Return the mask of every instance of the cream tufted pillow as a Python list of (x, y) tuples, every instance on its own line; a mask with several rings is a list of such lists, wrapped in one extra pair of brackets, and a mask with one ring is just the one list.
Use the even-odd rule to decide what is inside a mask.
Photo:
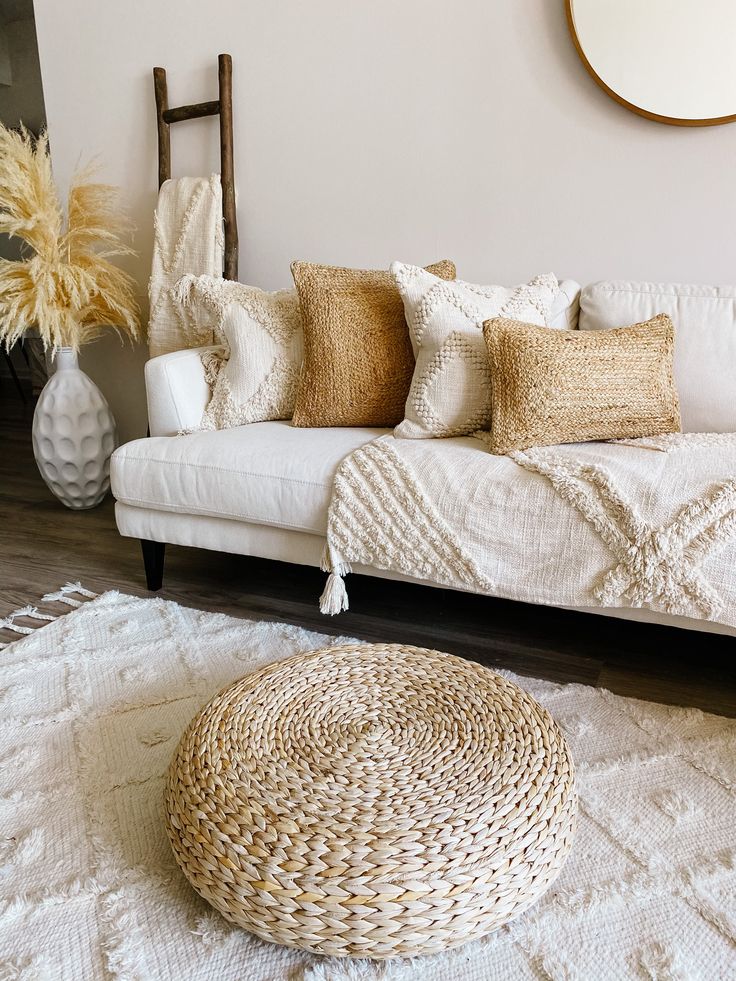
[[(403, 421), (395, 428), (395, 436), (414, 438), (458, 436), (489, 428), (491, 404), (490, 376), (487, 351), (482, 332), (483, 321), (500, 316), (549, 327), (570, 304), (561, 294), (557, 278), (552, 274), (539, 275), (528, 283), (512, 287), (474, 285), (460, 280), (444, 281), (420, 267), (394, 262), (390, 268), (402, 297), (416, 363)], [(563, 317), (559, 326), (568, 326)]]
[(202, 420), (202, 429), (224, 429), (256, 422), (291, 418), (303, 354), (303, 329), (299, 301), (295, 289), (268, 293), (258, 288), (208, 276), (185, 276), (176, 287), (184, 303), (200, 302), (216, 312), (215, 337), (224, 346), (226, 359), (214, 376), (212, 395)]

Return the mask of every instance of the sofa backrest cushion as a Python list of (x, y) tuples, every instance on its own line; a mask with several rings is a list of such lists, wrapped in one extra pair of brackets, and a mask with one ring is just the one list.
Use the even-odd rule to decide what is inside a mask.
[(669, 314), (675, 326), (675, 377), (680, 399), (683, 432), (736, 432), (736, 287), (687, 285), (618, 281), (604, 281), (587, 286), (581, 291), (579, 330), (609, 329), (649, 320), (661, 313)]

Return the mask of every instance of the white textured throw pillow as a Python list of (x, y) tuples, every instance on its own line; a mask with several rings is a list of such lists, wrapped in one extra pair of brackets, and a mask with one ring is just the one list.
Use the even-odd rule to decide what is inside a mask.
[(216, 312), (215, 337), (225, 348), (225, 361), (215, 375), (211, 397), (202, 421), (202, 429), (224, 429), (256, 422), (291, 418), (303, 354), (303, 326), (298, 296), (295, 289), (269, 293), (258, 288), (209, 276), (184, 276), (177, 287), (180, 298), (188, 304), (198, 301)]
[(483, 322), (494, 317), (503, 317), (543, 326), (551, 326), (558, 317), (561, 294), (557, 278), (552, 274), (539, 275), (527, 283), (512, 287), (474, 285), (460, 280), (444, 281), (420, 267), (394, 262), (390, 268), (402, 297), (416, 363), (403, 421), (395, 429), (395, 436), (414, 438), (445, 437), (465, 435), (489, 427), (491, 406), (488, 355), (482, 332)]

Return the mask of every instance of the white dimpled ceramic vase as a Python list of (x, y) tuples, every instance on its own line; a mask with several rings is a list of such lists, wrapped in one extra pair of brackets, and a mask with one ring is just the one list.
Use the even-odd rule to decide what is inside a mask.
[(32, 432), (34, 454), (41, 476), (52, 491), (68, 508), (87, 509), (100, 504), (109, 489), (109, 471), (110, 457), (117, 443), (116, 426), (107, 402), (99, 389), (79, 367), (76, 353), (68, 348), (62, 348), (56, 354), (56, 370), (43, 389), (35, 409)]

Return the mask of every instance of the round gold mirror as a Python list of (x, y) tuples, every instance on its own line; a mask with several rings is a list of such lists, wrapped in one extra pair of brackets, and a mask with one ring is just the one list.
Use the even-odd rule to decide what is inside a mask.
[(612, 98), (632, 111), (661, 122), (685, 126), (713, 125), (736, 121), (736, 0), (566, 0), (568, 21), (573, 39), (584, 65), (595, 80)]

